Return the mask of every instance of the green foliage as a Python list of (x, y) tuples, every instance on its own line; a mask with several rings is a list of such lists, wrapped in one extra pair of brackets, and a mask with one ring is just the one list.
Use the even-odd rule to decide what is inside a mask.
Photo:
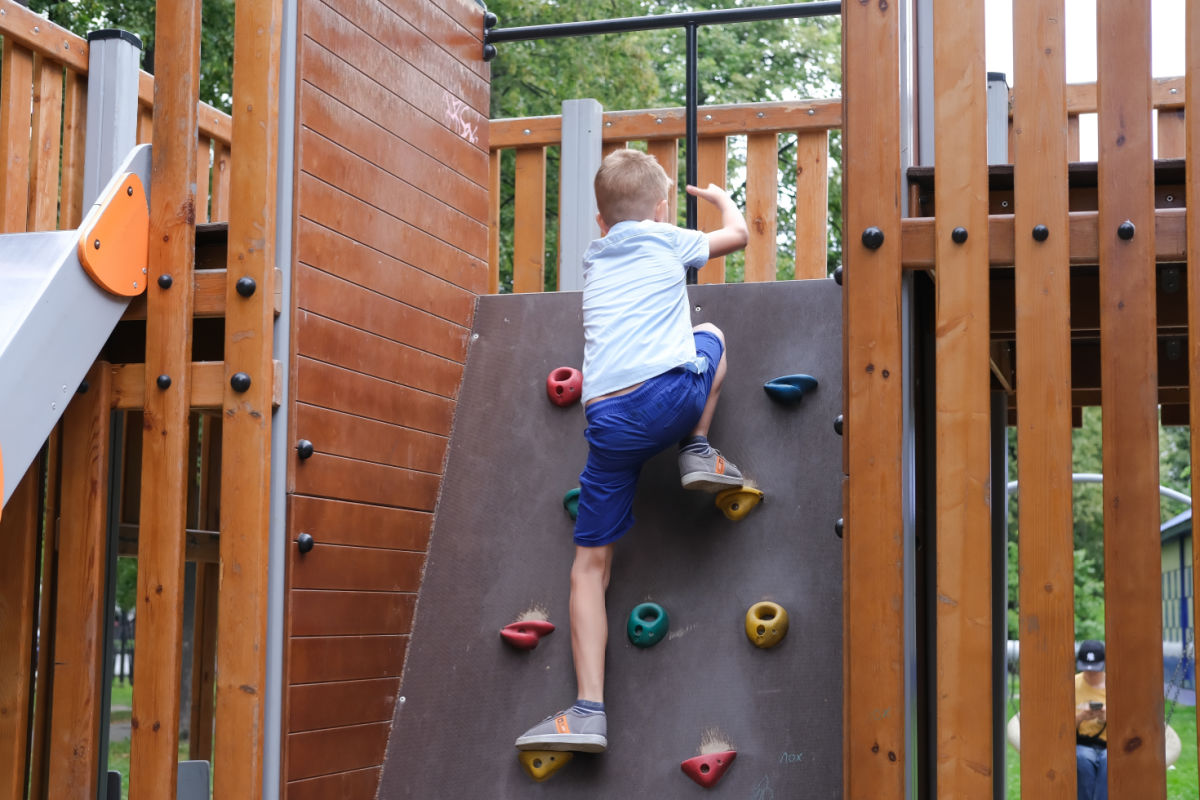
[[(119, 28), (135, 34), (141, 39), (143, 47), (143, 68), (152, 73), (155, 56), (155, 0), (30, 0), (29, 9), (46, 15), (52, 21), (81, 36), (86, 36), (88, 32), (105, 28)], [(203, 0), (202, 13), (200, 99), (227, 112), (231, 110), (234, 19), (234, 0)]]
[[(491, 116), (497, 118), (560, 114), (563, 99), (595, 98), (607, 111), (682, 106), (685, 101), (685, 39), (682, 29), (502, 44), (492, 66)], [(701, 27), (698, 36), (700, 101), (702, 105), (833, 97), (840, 92), (840, 17), (786, 20)], [(742, 6), (742, 0), (714, 0), (686, 3), (657, 0), (493, 0), (487, 4), (503, 27), (637, 16)], [(794, 276), (795, 136), (780, 136), (779, 279)], [(551, 147), (547, 154), (546, 289), (556, 289), (559, 151)], [(512, 270), (513, 154), (509, 151), (502, 160), (501, 217), (501, 291), (511, 291)], [(831, 133), (830, 227), (829, 270), (840, 261), (840, 134)], [(745, 175), (744, 140), (735, 140), (731, 148), (729, 187), (736, 201), (744, 205)], [(727, 280), (741, 280), (743, 259), (739, 253), (727, 258)], [(681, 186), (679, 208), (685, 209)]]

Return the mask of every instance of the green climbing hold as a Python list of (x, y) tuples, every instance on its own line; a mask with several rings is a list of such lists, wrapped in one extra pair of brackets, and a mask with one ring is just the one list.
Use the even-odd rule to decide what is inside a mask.
[(577, 520), (580, 488), (573, 488), (566, 493), (563, 499), (563, 505), (572, 520)]
[(631, 643), (638, 647), (645, 648), (650, 647), (666, 637), (669, 627), (669, 618), (666, 611), (661, 605), (651, 602), (646, 602), (636, 606), (630, 614), (627, 626), (627, 633)]

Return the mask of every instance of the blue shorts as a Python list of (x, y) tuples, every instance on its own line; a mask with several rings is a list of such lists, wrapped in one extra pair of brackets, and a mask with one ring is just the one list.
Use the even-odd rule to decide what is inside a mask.
[(720, 340), (709, 331), (694, 333), (697, 354), (707, 357), (707, 370), (698, 374), (681, 367), (654, 377), (629, 394), (597, 401), (586, 408), (588, 427), (584, 433), (589, 445), (587, 464), (580, 476), (580, 493), (574, 539), (577, 545), (594, 547), (609, 544), (624, 535), (634, 523), (632, 509), (638, 477), (644, 463), (667, 447), (687, 436), (694, 428), (705, 406), (723, 350)]

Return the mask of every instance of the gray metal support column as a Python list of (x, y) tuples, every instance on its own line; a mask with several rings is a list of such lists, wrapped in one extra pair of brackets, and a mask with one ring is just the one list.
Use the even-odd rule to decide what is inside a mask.
[(989, 164), (1011, 164), (1009, 153), (1008, 134), (1009, 104), (1009, 90), (1005, 73), (999, 72), (988, 72), (986, 86), (987, 108), (987, 159)]
[(565, 100), (562, 105), (562, 129), (560, 193), (560, 221), (558, 287), (560, 291), (574, 291), (583, 289), (582, 258), (590, 242), (601, 235), (596, 219), (597, 211), (593, 188), (593, 182), (601, 161), (602, 123), (603, 109), (594, 99)]
[(138, 89), (141, 42), (135, 35), (121, 30), (107, 29), (90, 33), (87, 38), (89, 43), (89, 71), (83, 199), (82, 207), (86, 210), (91, 206), (116, 169), (136, 143), (136, 128), (138, 117)]

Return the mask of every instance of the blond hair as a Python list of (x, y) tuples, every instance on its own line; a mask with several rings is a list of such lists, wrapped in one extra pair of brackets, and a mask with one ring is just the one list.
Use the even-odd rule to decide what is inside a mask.
[(603, 161), (595, 177), (594, 186), (598, 210), (605, 223), (610, 227), (622, 221), (653, 219), (657, 205), (667, 198), (672, 182), (657, 160), (643, 152), (631, 149), (619, 149), (608, 155)]

